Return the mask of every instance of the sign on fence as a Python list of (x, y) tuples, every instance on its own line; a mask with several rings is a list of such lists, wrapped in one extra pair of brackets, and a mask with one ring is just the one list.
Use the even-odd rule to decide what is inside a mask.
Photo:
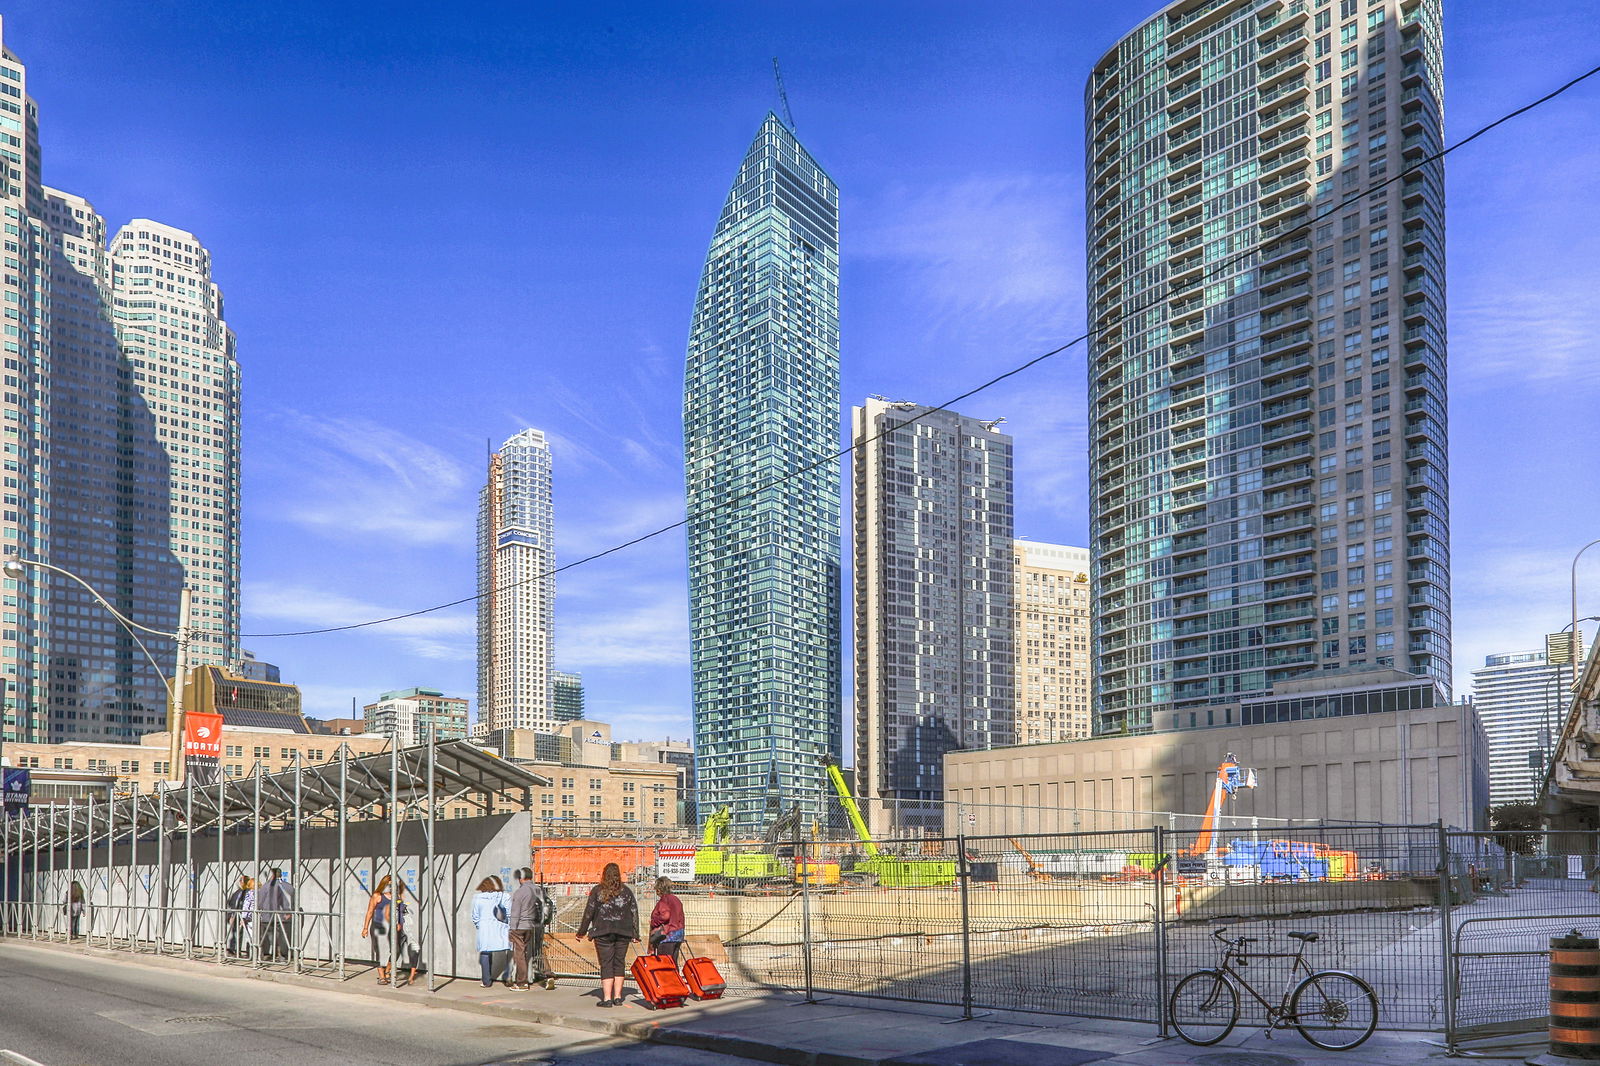
[(1584, 863), (1584, 857), (1580, 855), (1570, 854), (1567, 857), (1567, 871), (1566, 875), (1568, 879), (1583, 879), (1585, 875), (1583, 867)]
[(695, 879), (695, 857), (698, 849), (693, 846), (658, 846), (657, 851), (657, 876), (663, 876), (679, 882), (687, 882)]

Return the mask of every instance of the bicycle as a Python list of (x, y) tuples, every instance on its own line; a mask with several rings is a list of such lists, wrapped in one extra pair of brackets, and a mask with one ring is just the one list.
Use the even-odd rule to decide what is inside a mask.
[[(1373, 989), (1358, 976), (1339, 970), (1313, 971), (1303, 956), (1308, 945), (1320, 939), (1317, 933), (1291, 932), (1286, 935), (1300, 942), (1297, 951), (1287, 953), (1253, 952), (1247, 947), (1258, 938), (1226, 938), (1226, 928), (1211, 932), (1225, 947), (1220, 966), (1187, 974), (1175, 987), (1169, 999), (1169, 1018), (1183, 1040), (1198, 1046), (1214, 1045), (1231, 1033), (1239, 1021), (1241, 985), (1265, 1009), (1268, 1021), (1265, 1031), (1294, 1028), (1312, 1045), (1327, 1050), (1349, 1050), (1361, 1045), (1376, 1029), (1379, 1005)], [(1253, 958), (1294, 958), (1288, 981), (1303, 971), (1305, 976), (1291, 988), (1287, 982), (1277, 1005), (1260, 994), (1238, 970)]]

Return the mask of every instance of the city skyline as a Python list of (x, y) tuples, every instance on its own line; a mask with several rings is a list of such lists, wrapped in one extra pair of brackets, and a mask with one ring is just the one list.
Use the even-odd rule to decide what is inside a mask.
[[(277, 182), (300, 206), (265, 229), (246, 225), (236, 206), (262, 186), (229, 161), (234, 138), (271, 139), (220, 85), (204, 89), (208, 115), (239, 115), (197, 136), (136, 65), (114, 61), (169, 35), (178, 56), (220, 29), (205, 17), (187, 29), (155, 16), (148, 27), (68, 17), (72, 3), (16, 6), (7, 34), (30, 64), (30, 91), (42, 98), (47, 172), (65, 187), (88, 192), (111, 218), (150, 216), (191, 227), (217, 254), (232, 324), (249, 338), (252, 397), (246, 416), (245, 607), (253, 634), (353, 622), (456, 598), (471, 591), (470, 490), (483, 436), (545, 424), (586, 468), (569, 501), (579, 518), (562, 557), (621, 541), (674, 515), (675, 368), (688, 273), (704, 249), (704, 200), (725, 188), (725, 167), (773, 96), (757, 26), (736, 20), (736, 42), (752, 46), (672, 91), (717, 101), (690, 112), (696, 133), (674, 126), (670, 195), (635, 195), (606, 157), (659, 117), (630, 93), (614, 146), (589, 122), (551, 127), (581, 175), (613, 174), (603, 192), (621, 216), (544, 227), (527, 205), (496, 221), (494, 242), (465, 213), (434, 209), (420, 230), (394, 213), (385, 194), (406, 165), (379, 152), (363, 158), (344, 141), (359, 98), (326, 79), (327, 57), (299, 48), (273, 82), (294, 93), (301, 80), (330, 91), (328, 124), (297, 129), (328, 184)], [(883, 26), (870, 20), (829, 49), (819, 46), (822, 19), (802, 19), (781, 49), (802, 136), (848, 178), (845, 212), (863, 228), (844, 305), (846, 394), (917, 395), (934, 401), (1078, 333), (1078, 300), (1076, 136), (1073, 100), (1095, 57), (1156, 6), (1068, 12), (1077, 29), (1033, 12), (1003, 31), (995, 19), (945, 15), (916, 30), (930, 38), (1003, 32), (1017, 62), (999, 82), (986, 51), (895, 63), (875, 79), (884, 111), (867, 123), (849, 116), (861, 83), (847, 57)], [(1562, 175), (1580, 171), (1584, 90), (1501, 130), (1451, 161), (1454, 562), (1476, 576), (1456, 597), (1456, 681), (1490, 649), (1520, 645), (1564, 621), (1565, 567), (1596, 517), (1583, 501), (1559, 507), (1561, 481), (1527, 469), (1531, 456), (1567, 447), (1559, 426), (1578, 424), (1584, 301), (1558, 296), (1585, 273), (1587, 237), (1553, 221), (1581, 208)], [(571, 572), (560, 593), (598, 718), (634, 717), (639, 733), (681, 732), (688, 721), (680, 541), (672, 539)], [(554, 359), (533, 390), (487, 389), (487, 373), (464, 361), (448, 386), (408, 393), (427, 378), (418, 354), (484, 314), (478, 304), (452, 301), (438, 323), (409, 324), (401, 335), (411, 241), (433, 242), (445, 222), (466, 224), (444, 249), (457, 270), (490, 254), (493, 273), (534, 234), (568, 252), (508, 283), (491, 281), (483, 295), (510, 308), (545, 290), (581, 310), (585, 288), (610, 302), (607, 273), (640, 298), (614, 314), (519, 315)], [(1545, 12), (1450, 13), (1446, 28), (1454, 135), (1546, 91), (1593, 43), (1589, 23)], [(349, 636), (244, 642), (307, 688), (311, 710), (335, 711), (412, 675), (410, 656), (436, 655), (438, 685), (470, 690), (472, 622), (468, 614), (418, 619)], [(985, 395), (1029, 452), (1081, 453), (1081, 354)], [(1086, 472), (1037, 461), (1019, 470), (1019, 535), (1083, 544)], [(83, 73), (112, 68), (145, 99), (143, 149), (96, 116), (106, 90)], [(366, 282), (336, 284), (306, 244), (314, 234), (381, 242)], [(591, 86), (613, 71), (599, 23), (556, 28), (589, 46)], [(1554, 48), (1552, 66), (1530, 71), (1499, 59), (1492, 38), (1510, 55)], [(623, 40), (685, 34), (681, 24), (620, 25)], [(473, 97), (474, 80), (510, 59), (494, 51), (451, 92)], [(1521, 447), (1503, 447), (1504, 412), (1527, 414)], [(672, 62), (652, 51), (645, 67), (673, 73), (706, 58), (696, 51)], [(1498, 137), (1536, 146), (1526, 162), (1495, 152)], [(479, 327), (465, 343), (496, 350), (507, 333)], [(551, 211), (581, 202), (565, 184), (546, 197)], [(429, 56), (475, 47), (459, 40), (430, 45)], [(475, 177), (490, 158), (470, 151), (462, 165)], [(1506, 302), (1514, 331), (1484, 312)], [(248, 26), (221, 43), (247, 52)], [(377, 191), (352, 213), (355, 183)], [(1005, 95), (1003, 121), (991, 122), (996, 92)], [(645, 221), (667, 239), (638, 242)], [(1013, 247), (992, 233), (1037, 237)], [(377, 374), (378, 351), (400, 373)]]

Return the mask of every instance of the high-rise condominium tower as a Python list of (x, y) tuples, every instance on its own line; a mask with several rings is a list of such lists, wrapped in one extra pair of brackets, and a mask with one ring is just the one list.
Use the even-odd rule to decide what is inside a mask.
[[(1488, 740), (1490, 806), (1536, 801), (1555, 739), (1560, 733), (1571, 691), (1571, 656), (1575, 647), (1566, 634), (1549, 634), (1544, 650), (1487, 655), (1484, 667), (1473, 671), (1473, 702)], [(1577, 660), (1583, 660), (1581, 633), (1575, 646)]]
[(583, 720), (585, 700), (584, 688), (581, 675), (574, 672), (552, 671), (552, 713), (555, 720), (561, 723)]
[(950, 750), (1012, 744), (1015, 734), (1013, 627), (1013, 440), (989, 422), (916, 404), (872, 399), (852, 412), (856, 783), (877, 834), (943, 830), (943, 755)]
[(111, 245), (114, 323), (136, 387), (155, 420), (156, 436), (167, 454), (171, 544), (192, 594), (190, 665), (228, 665), (238, 657), (239, 633), (240, 458), (240, 373), (233, 334), (224, 321), (222, 292), (211, 280), (210, 254), (189, 231), (138, 218), (121, 228)]
[(526, 729), (552, 733), (557, 727), (553, 704), (551, 665), (553, 655), (554, 545), (551, 453), (543, 432), (528, 428), (507, 441), (489, 460), (487, 481), (480, 498), (478, 533), (478, 669), (478, 713), (474, 735), (502, 729)]
[[(25, 93), (26, 70), (9, 48), (0, 53), (0, 127), (7, 131), (0, 194), (11, 249), (0, 282), (9, 325), (3, 340), (6, 381), (0, 407), (7, 450), (1, 552), (67, 569), (92, 585), (125, 615), (158, 630), (177, 627), (179, 591), (185, 582), (195, 589), (195, 662), (224, 663), (236, 655), (238, 624), (239, 369), (206, 252), (190, 234), (148, 221), (131, 223), (107, 251), (105, 221), (85, 198), (41, 185), (37, 106)], [(75, 580), (40, 568), (25, 566), (22, 579), (4, 579), (6, 622), (0, 638), (6, 738), (121, 741), (165, 725), (173, 642), (141, 633), (143, 650)]]
[(1089, 360), (1092, 547), (1099, 732), (1167, 728), (1190, 719), (1173, 713), (1268, 690), (1271, 683), (1315, 672), (1390, 667), (1450, 683), (1450, 615), (1446, 457), (1443, 178), (1440, 160), (1385, 185), (1441, 148), (1441, 38), (1438, 0), (1180, 0), (1139, 25), (1098, 62), (1086, 90), (1089, 313), (1094, 336)]
[(1088, 549), (1020, 540), (1015, 545), (1015, 616), (1017, 743), (1042, 743), (1085, 738), (1092, 732), (1089, 570), (1090, 560)]
[(745, 157), (720, 214), (700, 281), (687, 351), (684, 406), (693, 697), (700, 811), (733, 802), (741, 820), (764, 818), (769, 805), (797, 803), (818, 811), (824, 792), (821, 756), (839, 754), (841, 733), (839, 464), (836, 459), (839, 403), (837, 187), (782, 123), (769, 113)]

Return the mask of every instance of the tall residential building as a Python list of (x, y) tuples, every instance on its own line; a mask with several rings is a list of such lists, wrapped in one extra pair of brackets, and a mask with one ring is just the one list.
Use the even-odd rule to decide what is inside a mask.
[(555, 721), (561, 723), (583, 720), (585, 699), (583, 683), (581, 675), (574, 672), (552, 671), (552, 715)]
[(155, 420), (156, 436), (167, 454), (171, 550), (181, 564), (192, 595), (190, 665), (228, 665), (238, 658), (240, 602), (240, 372), (233, 333), (225, 322), (222, 292), (211, 280), (211, 255), (192, 233), (146, 219), (136, 219), (120, 229), (111, 243), (113, 319), (135, 386)]
[[(769, 112), (747, 152), (721, 212), (701, 275), (687, 349), (684, 404), (693, 706), (700, 810), (734, 802), (740, 821), (762, 819), (780, 802), (820, 812), (826, 795), (820, 758), (839, 755), (841, 743), (840, 531), (838, 278), (838, 188), (777, 117)], [(741, 802), (760, 793), (760, 804)]]
[[(0, 186), (9, 250), (0, 285), (9, 320), (3, 343), (6, 383), (0, 398), (7, 472), (0, 526), (4, 554), (59, 566), (90, 582), (121, 612), (159, 631), (176, 629), (181, 585), (195, 586), (196, 663), (225, 663), (233, 657), (238, 633), (238, 367), (205, 250), (188, 233), (150, 222), (133, 222), (107, 249), (105, 221), (86, 199), (42, 185), (37, 105), (26, 95), (26, 69), (8, 47), (0, 55)], [(33, 567), (22, 579), (4, 579), (6, 623), (0, 634), (4, 737), (9, 739), (94, 741), (128, 739), (165, 726), (173, 642), (141, 633), (142, 649), (75, 580)]]
[(1092, 731), (1090, 612), (1089, 580), (1090, 560), (1088, 549), (1021, 540), (1015, 542), (1015, 620), (1017, 740), (1022, 745), (1088, 738)]
[(435, 737), (440, 741), (465, 737), (467, 732), (467, 700), (463, 697), (446, 696), (442, 691), (414, 687), (409, 689), (383, 693), (376, 703), (364, 706), (364, 735), (374, 734), (396, 738), (397, 744), (402, 747), (426, 743), (432, 729)]
[(950, 750), (1010, 745), (1015, 741), (1013, 438), (996, 430), (998, 424), (916, 404), (872, 399), (852, 411), (854, 608), (854, 669), (857, 790), (878, 833), (943, 829), (943, 756)]
[(1097, 63), (1086, 90), (1091, 497), (1098, 733), (1137, 732), (1205, 715), (1204, 709), (1310, 673), (1392, 668), (1450, 683), (1450, 609), (1446, 461), (1444, 191), (1441, 160), (1380, 188), (1441, 148), (1441, 38), (1438, 0), (1179, 0), (1137, 26)]
[[(1490, 805), (1536, 801), (1552, 749), (1552, 738), (1559, 734), (1571, 688), (1572, 643), (1568, 634), (1549, 634), (1544, 650), (1487, 655), (1484, 667), (1473, 671), (1473, 702), (1488, 738)], [(1583, 654), (1581, 634), (1576, 644), (1576, 658), (1581, 661)]]
[(554, 541), (551, 452), (543, 432), (529, 428), (509, 439), (489, 460), (487, 483), (481, 494), (478, 530), (478, 715), (473, 735), (506, 728), (553, 732), (557, 723), (553, 712), (551, 662), (553, 657)]

